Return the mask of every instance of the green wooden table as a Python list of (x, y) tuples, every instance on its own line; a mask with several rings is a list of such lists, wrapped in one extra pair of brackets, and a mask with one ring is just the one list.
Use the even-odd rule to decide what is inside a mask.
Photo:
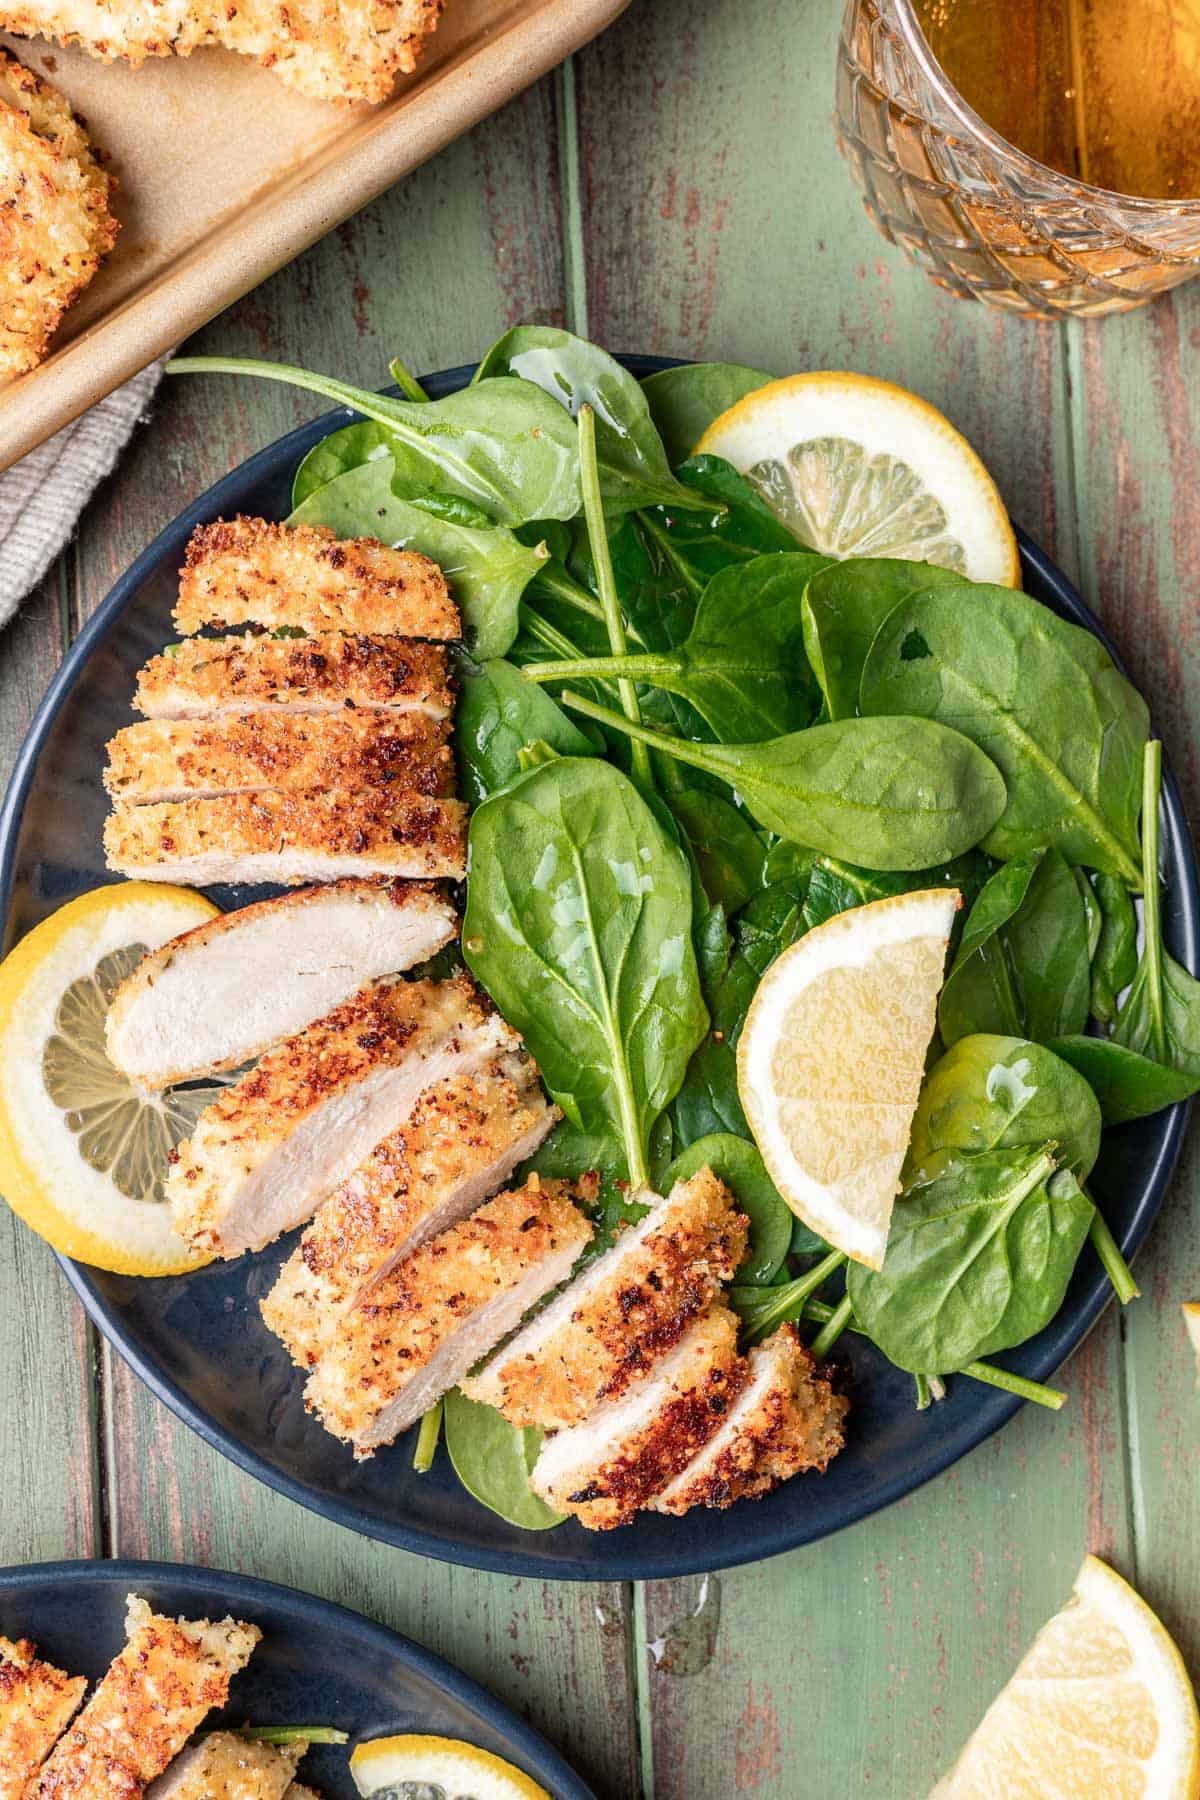
[[(1178, 1303), (1200, 1293), (1200, 1175), (1194, 1145), (1137, 1270), (1145, 1296), (1120, 1320), (1111, 1311), (1063, 1373), (1071, 1403), (1057, 1418), (1028, 1408), (1002, 1433), (911, 1499), (828, 1542), (715, 1580), (571, 1586), (493, 1577), (420, 1560), (325, 1524), (237, 1472), (172, 1419), (91, 1331), (46, 1248), (0, 1208), (5, 1284), (0, 1316), (0, 1391), (4, 1395), (1, 1562), (122, 1554), (212, 1563), (314, 1590), (390, 1623), (451, 1658), (548, 1733), (606, 1800), (806, 1800), (861, 1793), (922, 1800), (1039, 1624), (1063, 1601), (1085, 1548), (1110, 1557), (1164, 1614), (1200, 1675), (1200, 1484), (1194, 1477), (1200, 1411)], [(735, 359), (780, 370), (841, 366), (886, 375), (929, 397), (975, 442), (1019, 519), (1075, 578), (1126, 654), (1200, 820), (1200, 283), (1123, 320), (1034, 326), (943, 297), (874, 235), (834, 150), (830, 113), (838, 0), (636, 0), (606, 37), (324, 241), (200, 334), (194, 348), (303, 362), (377, 385), (397, 350), (418, 370), (473, 360), (502, 327), (522, 319), (566, 323), (614, 348)], [(284, 388), (216, 379), (169, 382), (119, 468), (88, 509), (77, 541), (0, 639), (0, 756), (6, 773), (36, 703), (71, 637), (138, 550), (204, 486), (319, 408)], [(672, 1656), (673, 1629), (702, 1606), (711, 1655)]]

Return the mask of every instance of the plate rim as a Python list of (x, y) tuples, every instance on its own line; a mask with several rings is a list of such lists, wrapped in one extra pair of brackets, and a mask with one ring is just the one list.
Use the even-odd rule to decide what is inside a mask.
[(314, 1624), (324, 1622), (360, 1636), (482, 1718), (490, 1728), (524, 1754), (544, 1784), (552, 1784), (556, 1800), (597, 1800), (594, 1792), (568, 1764), (553, 1744), (492, 1692), (439, 1654), (400, 1632), (340, 1602), (258, 1576), (210, 1566), (131, 1558), (78, 1558), (0, 1567), (0, 1595), (21, 1586), (52, 1588), (91, 1579), (112, 1587), (159, 1583), (195, 1592), (218, 1586), (230, 1596), (222, 1604), (253, 1621), (255, 1607), (281, 1609)]
[[(765, 1524), (748, 1546), (743, 1531), (711, 1544), (679, 1522), (678, 1549), (666, 1555), (622, 1549), (612, 1536), (596, 1536), (595, 1552), (548, 1560), (535, 1551), (460, 1544), (419, 1524), (377, 1520), (340, 1496), (316, 1493), (300, 1478), (270, 1465), (215, 1421), (168, 1377), (160, 1375), (122, 1326), (120, 1311), (94, 1285), (89, 1268), (54, 1253), (91, 1320), (154, 1395), (205, 1442), (246, 1473), (308, 1510), (365, 1537), (452, 1564), (503, 1574), (570, 1581), (672, 1579), (754, 1563), (829, 1538), (927, 1485), (1001, 1429), (1025, 1402), (1006, 1391), (982, 1387), (972, 1421), (954, 1436), (932, 1440), (916, 1475), (901, 1473), (860, 1495), (847, 1496), (837, 1524), (817, 1532), (806, 1531), (804, 1520)], [(0, 814), (0, 921), (7, 929), (20, 825), (44, 740), (95, 646), (165, 555), (179, 555), (194, 527), (224, 513), (244, 487), (301, 456), (310, 445), (359, 415), (340, 406), (285, 434), (240, 463), (167, 523), (112, 587), (67, 651), (35, 713), (13, 769)], [(1178, 871), (1174, 889), (1180, 958), (1192, 970), (1200, 959), (1200, 887), (1195, 850), (1175, 775), (1163, 758), (1164, 859)], [(1008, 1359), (1022, 1374), (1045, 1382), (1079, 1348), (1115, 1297), (1100, 1267), (1066, 1323), (1062, 1316)], [(1182, 1149), (1192, 1102), (1185, 1101), (1163, 1111), (1163, 1134), (1145, 1176), (1141, 1203), (1119, 1243), (1132, 1261), (1161, 1207)], [(1122, 674), (1129, 674), (1112, 639), (1063, 570), (1012, 520), (1025, 572), (1032, 569), (1045, 589), (1104, 645)], [(457, 365), (421, 379), (434, 398), (465, 385), (476, 365)], [(683, 358), (614, 353), (638, 377), (688, 363)], [(706, 1523), (726, 1516), (706, 1513)]]

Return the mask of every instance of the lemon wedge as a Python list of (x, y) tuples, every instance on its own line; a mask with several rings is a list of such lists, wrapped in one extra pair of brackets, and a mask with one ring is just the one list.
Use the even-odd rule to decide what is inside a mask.
[(547, 1791), (508, 1762), (488, 1752), (458, 1740), (426, 1735), (400, 1735), (375, 1740), (355, 1748), (350, 1761), (351, 1774), (361, 1795), (415, 1795), (444, 1795), (446, 1800), (552, 1800)]
[(1186, 1328), (1192, 1345), (1197, 1357), (1198, 1367), (1198, 1375), (1200, 1375), (1200, 1302), (1188, 1302), (1182, 1304), (1182, 1311)]
[(175, 1234), (162, 1188), (169, 1153), (216, 1091), (210, 1083), (152, 1095), (136, 1089), (108, 1062), (104, 1046), (105, 1017), (114, 987), (155, 947), (211, 918), (218, 909), (202, 896), (174, 886), (131, 882), (97, 888), (61, 908), (23, 938), (0, 967), (0, 1192), (19, 1216), (62, 1254), (125, 1275), (181, 1273), (204, 1262)]
[(798, 1217), (837, 1249), (873, 1268), (880, 1268), (936, 1014), (951, 926), (961, 897), (955, 889), (935, 889), (886, 898), (836, 915), (793, 944), (770, 966), (754, 995), (738, 1045), (738, 1086), (743, 1109), (775, 1185)]
[(1194, 1693), (1178, 1649), (1148, 1604), (1106, 1564), (1088, 1555), (1077, 1578), (1071, 1601), (1042, 1629), (1010, 1681), (986, 1713), (951, 1774), (935, 1788), (935, 1800), (990, 1800), (1000, 1794), (1013, 1800), (1095, 1800), (1104, 1794), (1146, 1800), (1195, 1800), (1200, 1793), (1200, 1725)]
[(1021, 577), (1015, 536), (995, 483), (969, 443), (940, 412), (914, 394), (885, 380), (836, 370), (795, 375), (755, 389), (711, 423), (696, 452), (721, 456), (746, 475), (775, 513), (803, 543), (829, 557), (891, 557), (936, 563), (977, 581), (1016, 587)]

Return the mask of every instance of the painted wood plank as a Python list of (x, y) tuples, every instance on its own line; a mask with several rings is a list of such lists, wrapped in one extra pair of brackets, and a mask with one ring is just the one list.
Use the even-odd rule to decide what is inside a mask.
[[(270, 1493), (207, 1449), (149, 1397), (122, 1363), (107, 1352), (105, 1389), (113, 1439), (108, 1476), (115, 1551), (244, 1569), (329, 1596), (388, 1622), (450, 1657), (544, 1730), (610, 1800), (627, 1800), (636, 1791), (634, 1714), (627, 1667), (621, 1589), (612, 1584), (596, 1589), (517, 1581), (457, 1570), (366, 1542)], [(476, 359), (495, 336), (519, 318), (561, 322), (564, 309), (557, 189), (556, 89), (551, 79), (488, 122), (215, 322), (189, 348), (307, 363), (374, 386), (386, 382), (388, 357), (399, 352), (418, 371)], [(255, 449), (324, 408), (315, 399), (277, 386), (212, 377), (165, 382), (151, 418), (85, 521), (80, 544), (80, 592), (90, 611), (116, 576), (178, 509)]]
[[(0, 1267), (6, 1271), (4, 1304), (0, 1306), (0, 1393), (5, 1397), (0, 1434), (6, 1478), (0, 1485), (0, 1562), (9, 1564), (91, 1554), (98, 1541), (97, 1470), (94, 1455), (94, 1340), (47, 1246), (5, 1208), (0, 1208)], [(0, 634), (0, 786), (5, 785), (37, 703), (61, 656), (65, 581), (57, 566)]]

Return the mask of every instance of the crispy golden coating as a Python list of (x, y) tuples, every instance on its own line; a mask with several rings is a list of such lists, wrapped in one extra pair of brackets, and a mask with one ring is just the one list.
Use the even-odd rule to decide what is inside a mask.
[(127, 1641), (88, 1703), (58, 1745), (30, 1790), (28, 1800), (139, 1800), (145, 1784), (164, 1772), (209, 1711), (226, 1703), (231, 1676), (244, 1667), (261, 1635), (258, 1628), (228, 1619), (222, 1622), (173, 1620), (153, 1614), (147, 1603), (130, 1595), (126, 1623)]
[(146, 721), (123, 729), (109, 740), (105, 787), (114, 797), (141, 803), (260, 791), (354, 790), (387, 786), (424, 796), (447, 797), (454, 792), (455, 770), (448, 723), (424, 714), (353, 710), (315, 717), (270, 710), (214, 720)]
[(50, 1664), (37, 1659), (35, 1646), (26, 1639), (14, 1643), (0, 1636), (0, 1800), (24, 1800), (28, 1783), (35, 1775), (80, 1706), (88, 1683), (85, 1677), (71, 1677)]
[(310, 637), (280, 639), (251, 635), (187, 639), (170, 654), (153, 657), (139, 673), (133, 707), (148, 718), (210, 717), (256, 710), (268, 705), (311, 715), (362, 707), (425, 711), (436, 717), (448, 718), (453, 706), (448, 654), (443, 646), (414, 639), (360, 636), (333, 631)]
[(104, 60), (125, 59), (137, 66), (150, 56), (187, 55), (200, 46), (219, 45), (255, 57), (297, 90), (317, 98), (349, 103), (383, 101), (391, 91), (397, 74), (412, 72), (425, 40), (436, 28), (444, 0), (236, 0), (69, 0), (12, 0), (0, 8), (0, 25), (16, 34), (45, 36), (64, 44), (78, 45)]
[(534, 1174), (522, 1189), (504, 1193), (403, 1260), (373, 1288), (366, 1301), (341, 1317), (305, 1387), (306, 1404), (335, 1436), (352, 1443), (361, 1459), (413, 1422), (542, 1295), (564, 1278), (592, 1235), (592, 1225), (572, 1203), (567, 1183), (544, 1181)]
[(649, 1213), (479, 1371), (462, 1384), (469, 1397), (497, 1407), (512, 1424), (552, 1429), (580, 1423), (600, 1399), (615, 1397), (677, 1343), (693, 1319), (713, 1301), (745, 1255), (748, 1220), (736, 1210), (731, 1193), (705, 1168), (663, 1200), (656, 1197)]
[(421, 553), (390, 548), (373, 539), (342, 540), (326, 527), (295, 526), (241, 517), (198, 527), (188, 545), (174, 617), (178, 629), (187, 636), (208, 627), (256, 625), (269, 630), (285, 627), (316, 633), (331, 631), (450, 640), (461, 636), (461, 622), (439, 566)]
[(843, 1422), (849, 1405), (818, 1372), (794, 1325), (786, 1324), (750, 1353), (748, 1381), (723, 1423), (696, 1458), (651, 1503), (654, 1510), (680, 1516), (694, 1507), (725, 1508), (739, 1499), (759, 1497), (792, 1476), (808, 1470), (823, 1470), (843, 1446)]
[(282, 1800), (292, 1787), (292, 1778), (308, 1746), (303, 1740), (279, 1747), (253, 1741), (232, 1732), (213, 1732), (185, 1751), (171, 1766), (154, 1791), (154, 1800)]
[(746, 1381), (746, 1365), (737, 1355), (737, 1319), (724, 1306), (715, 1305), (691, 1325), (678, 1345), (616, 1400), (603, 1402), (581, 1423), (547, 1437), (531, 1475), (531, 1486), (552, 1508), (574, 1515), (588, 1529), (606, 1530), (626, 1523), (691, 1462), (719, 1425)]
[(84, 132), (63, 96), (0, 49), (0, 382), (35, 367), (46, 355), (49, 342), (63, 315), (92, 277), (115, 241), (118, 227), (108, 207), (115, 181), (99, 167)]
[(311, 1368), (346, 1310), (356, 1304), (402, 1255), (410, 1253), (439, 1230), (455, 1224), (535, 1150), (560, 1115), (544, 1099), (533, 1063), (509, 1050), (484, 1070), (451, 1079), (423, 1092), (406, 1124), (383, 1140), (319, 1210), (261, 1306), (264, 1319), (298, 1365)]
[(460, 878), (465, 874), (467, 809), (463, 803), (384, 789), (366, 789), (355, 792), (256, 793), (141, 805), (117, 802), (104, 825), (104, 848), (109, 868), (126, 875), (207, 887), (218, 883), (273, 882), (288, 886), (351, 876), (401, 876), (415, 879)]
[[(222, 1256), (261, 1246), (311, 1214), (317, 1202), (346, 1178), (384, 1133), (373, 1128), (378, 1114), (397, 1126), (428, 1086), (460, 1067), (478, 1066), (493, 1057), (509, 1029), (480, 1007), (473, 984), (462, 978), (441, 984), (424, 981), (382, 982), (367, 988), (300, 1033), (268, 1052), (252, 1070), (226, 1089), (200, 1114), (192, 1134), (173, 1151), (165, 1186), (179, 1232), (192, 1244)], [(290, 1216), (289, 1205), (306, 1203), (298, 1219)], [(283, 1209), (290, 1222), (281, 1224), (276, 1209)]]

